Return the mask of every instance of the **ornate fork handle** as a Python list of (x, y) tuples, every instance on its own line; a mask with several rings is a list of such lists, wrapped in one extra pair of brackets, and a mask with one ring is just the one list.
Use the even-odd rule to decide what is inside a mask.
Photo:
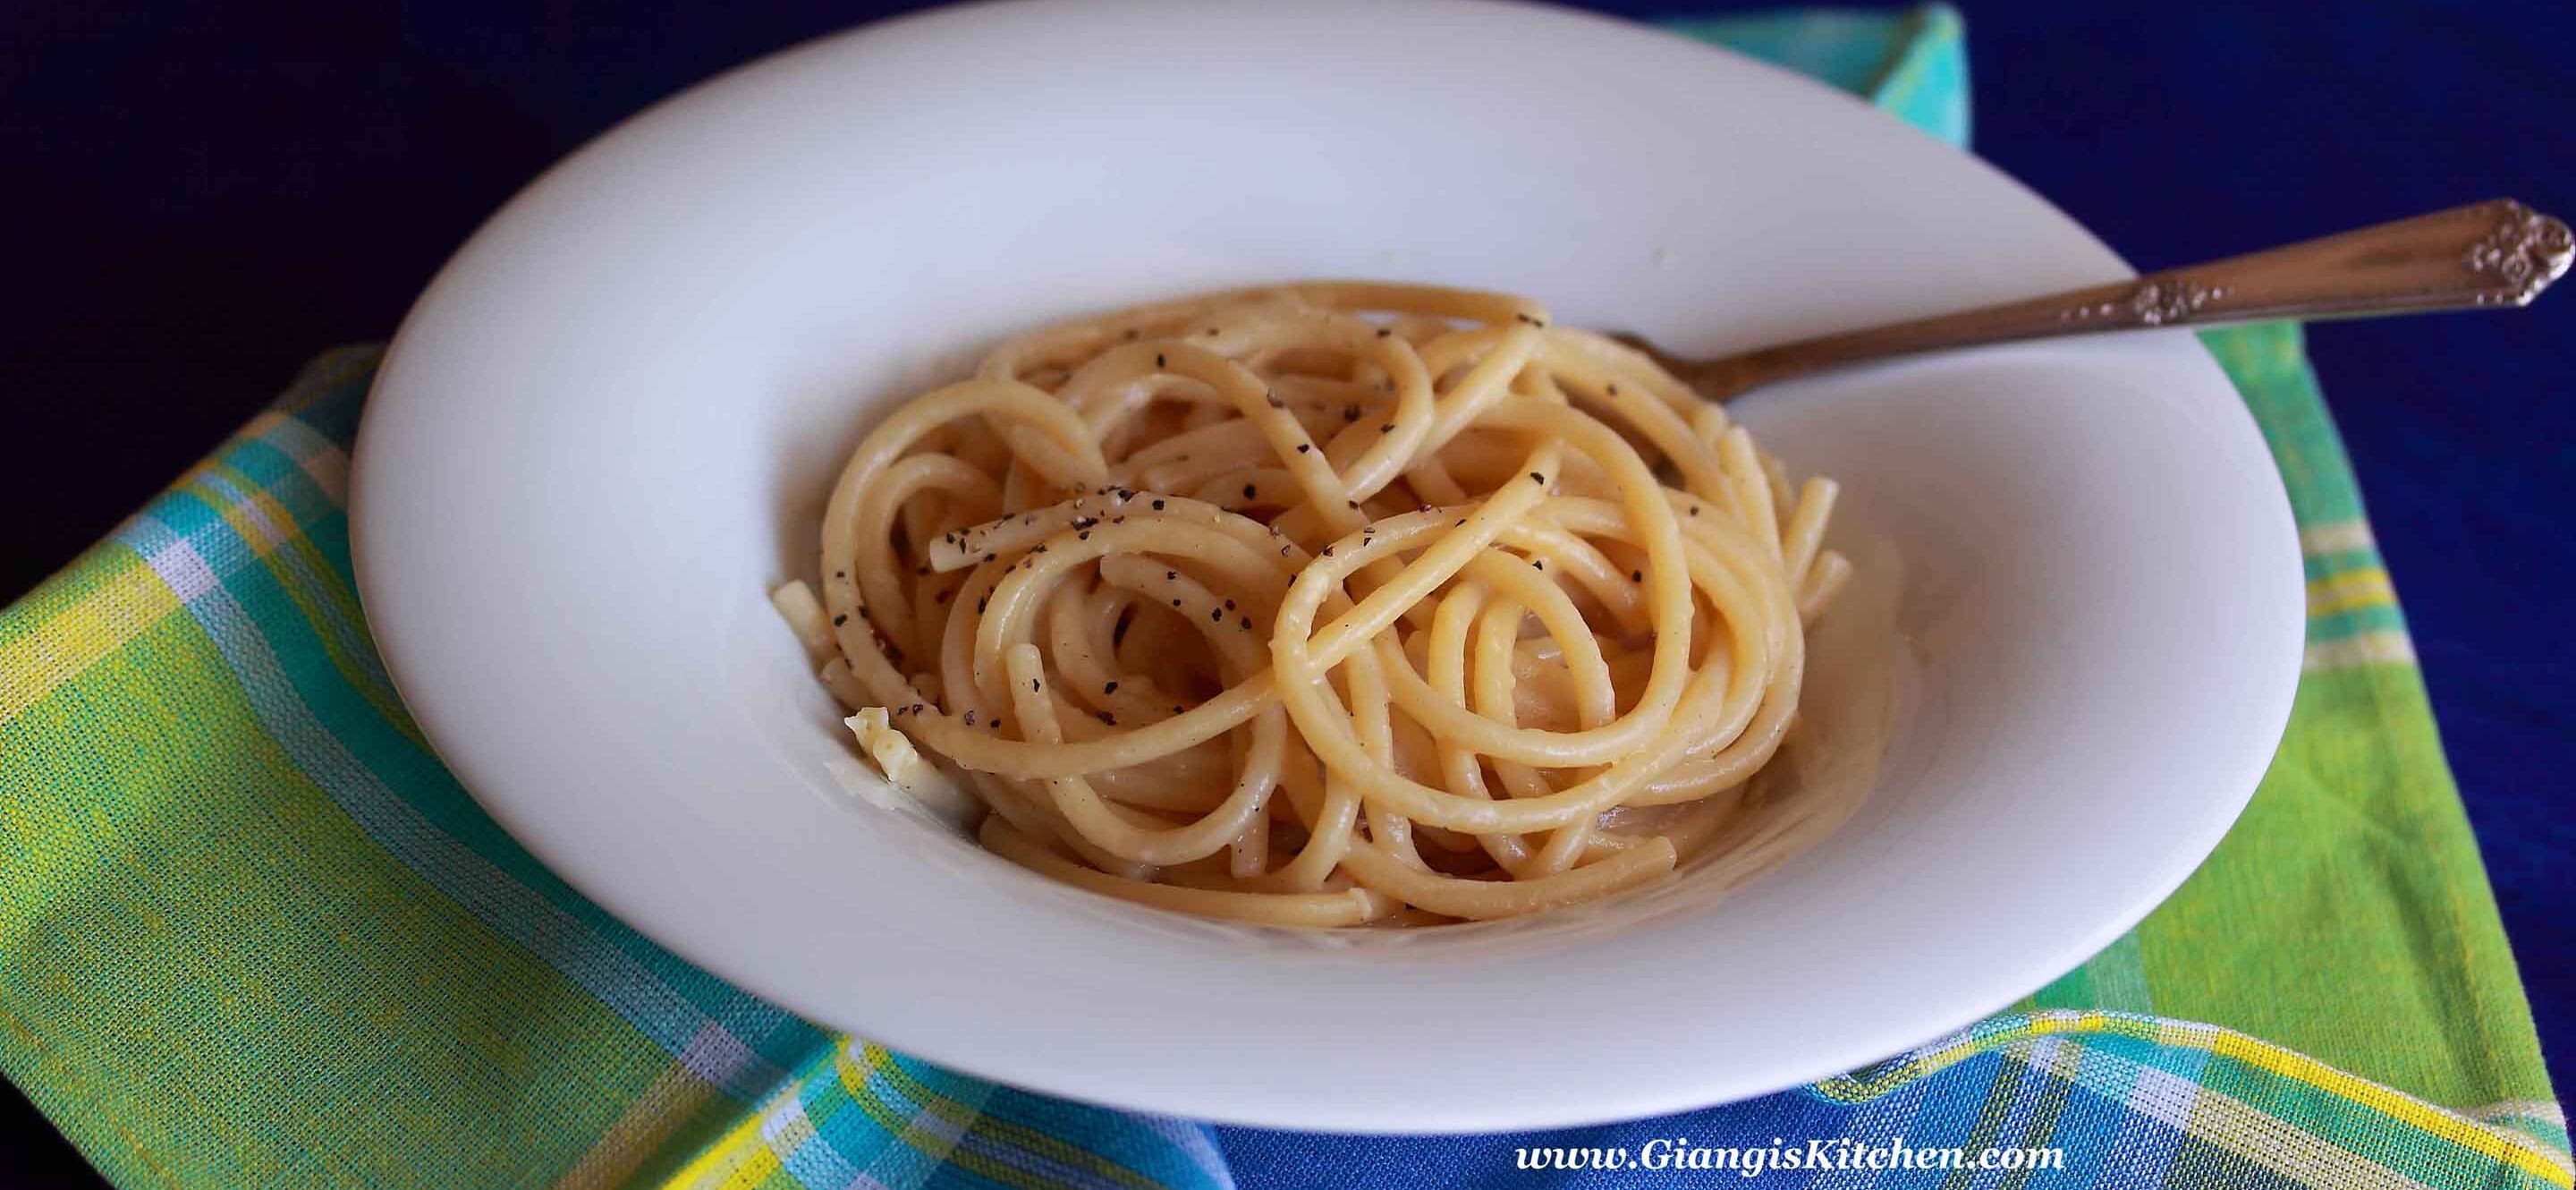
[(2568, 269), (2576, 247), (2567, 224), (2511, 200), (2492, 200), (2255, 253), (2145, 275), (2135, 280), (1790, 343), (1715, 360), (1687, 361), (1649, 352), (1704, 394), (1720, 401), (1752, 386), (1837, 366), (1930, 350), (2123, 329), (2209, 325), (2278, 318), (2319, 319), (2527, 304)]

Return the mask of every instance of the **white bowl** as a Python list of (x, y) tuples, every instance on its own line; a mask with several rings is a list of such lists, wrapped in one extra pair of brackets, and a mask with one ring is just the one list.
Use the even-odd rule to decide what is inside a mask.
[(1717, 350), (2126, 276), (2116, 256), (2010, 179), (1848, 98), (1780, 71), (1641, 27), (1548, 9), (1418, 0), (1252, 7), (1127, 0), (1080, 6), (987, 5), (926, 15), (825, 40), (723, 77), (633, 120), (548, 173), (476, 234), (407, 318), (366, 412), (355, 475), (355, 557), (371, 624), (408, 702), (444, 758), (497, 819), (577, 888), (677, 953), (792, 1010), (971, 1073), (1097, 1102), (1249, 1124), (1376, 1131), (1515, 1129), (1634, 1117), (1763, 1093), (1863, 1064), (2007, 1005), (2117, 937), (2185, 878), (2232, 822), (2270, 759), (2295, 687), (2303, 625), (2299, 554), (2282, 487), (2256, 427), (2213, 361), (2181, 333), (1998, 350), (1856, 372), (1761, 394), (1743, 413), (1792, 466), (1845, 482), (1844, 544), (1871, 553), (1854, 607), (1882, 606), (1902, 649), (1857, 613), (1825, 640), (1808, 716), (1839, 742), (1814, 778), (1875, 782), (1858, 817), (1816, 849), (1730, 894), (1697, 881), (1538, 921), (1359, 938), (1224, 927), (1111, 902), (1022, 873), (912, 810), (888, 807), (764, 595), (809, 568), (828, 473), (889, 404), (958, 368), (1003, 332), (1106, 305), (1261, 279), (1362, 275), (1497, 287), (1541, 297), (1569, 324), (1638, 328), (1675, 347)]

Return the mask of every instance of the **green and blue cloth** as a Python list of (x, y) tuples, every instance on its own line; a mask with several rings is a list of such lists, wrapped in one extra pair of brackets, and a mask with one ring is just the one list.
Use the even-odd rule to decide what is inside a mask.
[[(2065, 1171), (1980, 1179), (1948, 1171), (1779, 1171), (1762, 1183), (1807, 1186), (2568, 1187), (2568, 1142), (2497, 911), (2443, 756), (2402, 617), (2296, 326), (2268, 324), (2204, 336), (2260, 421), (2286, 479), (2306, 547), (2310, 617), (2306, 669), (2280, 755), (2238, 826), (2192, 880), (2134, 931), (2011, 1012), (1858, 1072), (1761, 1100), (1656, 1120), (1540, 1136), (1371, 1139), (1224, 1129), (1067, 1103), (977, 1081), (806, 1023), (679, 961), (576, 895), (500, 832), (438, 763), (386, 680), (350, 580), (344, 500), (349, 446), (378, 353), (365, 347), (326, 354), (276, 404), (75, 564), (0, 615), (0, 1069), (113, 1181), (125, 1187), (1074, 1187), (1678, 1185), (1674, 1173), (1521, 1171), (1515, 1147), (1851, 1141), (2063, 1149)], [(1965, 60), (1957, 15), (1938, 6), (1908, 14), (1804, 13), (1676, 26), (1847, 87), (1954, 143), (1968, 132)]]

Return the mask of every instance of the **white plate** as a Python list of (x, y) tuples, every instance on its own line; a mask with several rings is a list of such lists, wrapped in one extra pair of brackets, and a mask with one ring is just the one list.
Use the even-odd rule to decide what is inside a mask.
[[(721, 78), (630, 122), (545, 175), (462, 249), (405, 322), (366, 413), (355, 476), (356, 563), (372, 626), (413, 712), (467, 786), (510, 831), (584, 893), (685, 957), (795, 1011), (975, 1074), (1102, 1103), (1262, 1125), (1381, 1131), (1489, 1130), (1629, 1118), (1758, 1094), (1857, 1066), (2001, 1008), (2110, 942), (2180, 883), (2231, 824), (2270, 759), (2294, 691), (2303, 625), (2299, 555), (2282, 488), (2255, 425), (2207, 354), (2179, 333), (1994, 351), (1844, 375), (1763, 395), (1746, 416), (1792, 464), (1847, 484), (1846, 543), (1889, 540), (1904, 563), (1869, 572), (1914, 659), (1914, 692), (1861, 815), (1821, 847), (1729, 896), (1692, 882), (1564, 917), (1345, 943), (1207, 924), (1112, 903), (1025, 875), (911, 813), (884, 810), (763, 592), (810, 569), (827, 473), (891, 402), (953, 371), (1002, 332), (1099, 306), (1254, 280), (1355, 274), (1498, 287), (1541, 297), (1568, 323), (1638, 328), (1680, 348), (1721, 349), (2119, 277), (2125, 266), (2075, 224), (1995, 171), (1825, 87), (1646, 28), (1552, 10), (1425, 1), (1248, 6), (1122, 2), (956, 9), (828, 39)], [(1902, 656), (1861, 637), (1818, 677), (1810, 715), (1857, 723)]]

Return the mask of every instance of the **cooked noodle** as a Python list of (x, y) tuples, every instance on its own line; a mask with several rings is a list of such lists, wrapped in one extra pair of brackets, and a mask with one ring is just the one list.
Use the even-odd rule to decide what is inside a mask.
[(839, 474), (822, 527), (821, 599), (792, 583), (776, 596), (845, 706), (864, 745), (898, 784), (936, 798), (961, 785), (986, 808), (977, 837), (1002, 858), (1081, 887), (1185, 913), (1285, 925), (1414, 924), (1526, 914), (1651, 883), (1703, 852), (1740, 867), (1777, 860), (1834, 815), (1782, 813), (1758, 777), (1782, 747), (1798, 707), (1806, 629), (1852, 574), (1846, 559), (1821, 545), (1837, 489), (1822, 478), (1798, 486), (1721, 412), (1630, 348), (1554, 324), (1540, 305), (1508, 295), (1387, 284), (1315, 283), (1196, 297), (1054, 326), (1002, 343), (968, 380), (911, 399), (864, 440)]

